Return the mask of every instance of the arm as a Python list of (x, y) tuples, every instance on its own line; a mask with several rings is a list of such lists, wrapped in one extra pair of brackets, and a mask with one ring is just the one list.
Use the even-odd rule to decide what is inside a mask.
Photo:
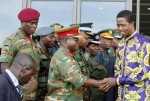
[[(89, 78), (82, 74), (82, 73), (79, 66), (78, 65), (75, 61), (75, 60), (72, 59), (72, 60), (68, 58), (67, 60), (66, 58), (66, 62), (63, 61), (61, 65), (62, 66), (66, 67), (64, 68), (59, 68), (61, 69), (59, 70), (64, 72), (62, 73), (64, 77), (64, 81), (69, 82), (73, 85), (74, 85), (75, 88), (78, 88), (84, 85), (89, 86), (96, 86), (97, 88), (98, 84), (98, 81), (93, 79), (87, 79)], [(67, 62), (67, 61), (71, 61), (72, 62)]]
[[(149, 62), (150, 56), (150, 52), (148, 52), (148, 50), (150, 51), (150, 49), (148, 49), (148, 44), (141, 46), (142, 51), (141, 49), (138, 54), (137, 52), (134, 53), (133, 51), (133, 53), (126, 56), (130, 62), (131, 64), (133, 60), (133, 63), (138, 63), (136, 67), (135, 68), (131, 68), (127, 66), (126, 67), (122, 67), (123, 61), (119, 56), (119, 54), (117, 57), (115, 67), (115, 78), (105, 78), (102, 82), (101, 80), (101, 85), (100, 89), (104, 89), (106, 92), (106, 89), (112, 87), (116, 85), (125, 85), (125, 84), (129, 85), (138, 84), (140, 82), (145, 82), (145, 80), (149, 79), (149, 74), (150, 76), (149, 69), (150, 67)], [(121, 70), (124, 68), (126, 70)], [(124, 76), (123, 74), (124, 72)], [(149, 46), (150, 48), (150, 45)]]
[(15, 52), (14, 48), (15, 50), (14, 44), (11, 39), (8, 39), (4, 41), (3, 46), (1, 50), (0, 63), (1, 61), (1, 67), (2, 73), (7, 67), (8, 69), (10, 65), (12, 60), (13, 60), (13, 57)]
[(137, 62), (139, 63), (138, 67), (137, 67), (133, 69), (126, 67), (126, 71), (127, 70), (131, 71), (127, 74), (123, 76), (121, 75), (117, 76), (117, 84), (120, 85), (128, 84), (130, 85), (138, 83), (142, 81), (146, 81), (144, 80), (148, 79), (148, 76), (145, 75), (149, 75), (149, 71), (150, 65), (149, 61), (150, 57), (150, 53), (148, 48), (150, 47), (150, 44), (146, 43), (143, 45), (143, 46), (141, 51), (139, 52), (138, 53), (137, 57), (139, 61)]
[[(97, 81), (92, 79), (89, 79), (81, 73), (80, 69), (76, 62), (74, 61), (75, 60), (68, 57), (64, 57), (64, 58), (57, 60), (58, 59), (54, 60), (52, 58), (51, 65), (51, 69), (50, 69), (51, 71), (49, 73), (49, 81), (48, 81), (50, 86), (57, 87), (63, 87), (67, 86), (63, 84), (66, 83), (67, 85), (67, 83), (72, 85), (73, 87), (78, 88), (79, 88), (85, 84), (87, 86), (92, 86), (90, 85), (97, 86)], [(59, 74), (60, 78), (64, 81), (56, 81), (55, 78), (59, 75), (56, 74)], [(54, 64), (57, 64), (57, 66), (55, 65), (54, 67)], [(61, 73), (61, 77), (60, 75)]]

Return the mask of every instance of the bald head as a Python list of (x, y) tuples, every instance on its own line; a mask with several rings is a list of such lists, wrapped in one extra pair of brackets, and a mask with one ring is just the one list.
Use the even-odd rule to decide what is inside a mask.
[(23, 68), (21, 69), (26, 68), (33, 68), (35, 64), (35, 62), (31, 56), (27, 54), (23, 53), (18, 53), (15, 58), (12, 64), (13, 65), (19, 64), (20, 66), (17, 68)]
[(32, 76), (36, 74), (37, 70), (36, 69), (36, 64), (32, 57), (30, 55), (23, 53), (18, 53), (15, 58), (10, 68), (11, 72), (14, 74), (19, 81), (19, 82), (21, 85), (25, 84), (30, 80)]

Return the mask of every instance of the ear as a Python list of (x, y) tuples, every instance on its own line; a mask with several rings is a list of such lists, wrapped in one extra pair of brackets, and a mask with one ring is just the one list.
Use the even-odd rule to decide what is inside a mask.
[(26, 24), (24, 23), (26, 22), (21, 22), (21, 27), (24, 28)]
[(129, 23), (133, 26), (135, 25), (135, 22), (133, 22)]

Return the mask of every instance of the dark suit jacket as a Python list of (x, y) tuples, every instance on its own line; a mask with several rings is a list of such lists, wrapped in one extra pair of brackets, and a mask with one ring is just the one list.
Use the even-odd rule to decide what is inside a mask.
[(4, 73), (0, 75), (0, 101), (21, 101), (21, 97), (15, 87), (12, 81), (9, 76), (5, 71)]

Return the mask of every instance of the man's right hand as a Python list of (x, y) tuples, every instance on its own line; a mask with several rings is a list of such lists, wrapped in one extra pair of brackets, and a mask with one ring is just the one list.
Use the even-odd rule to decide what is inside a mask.
[(99, 90), (106, 92), (113, 87), (116, 86), (116, 78), (104, 78), (104, 79), (99, 81), (99, 88), (98, 86)]

